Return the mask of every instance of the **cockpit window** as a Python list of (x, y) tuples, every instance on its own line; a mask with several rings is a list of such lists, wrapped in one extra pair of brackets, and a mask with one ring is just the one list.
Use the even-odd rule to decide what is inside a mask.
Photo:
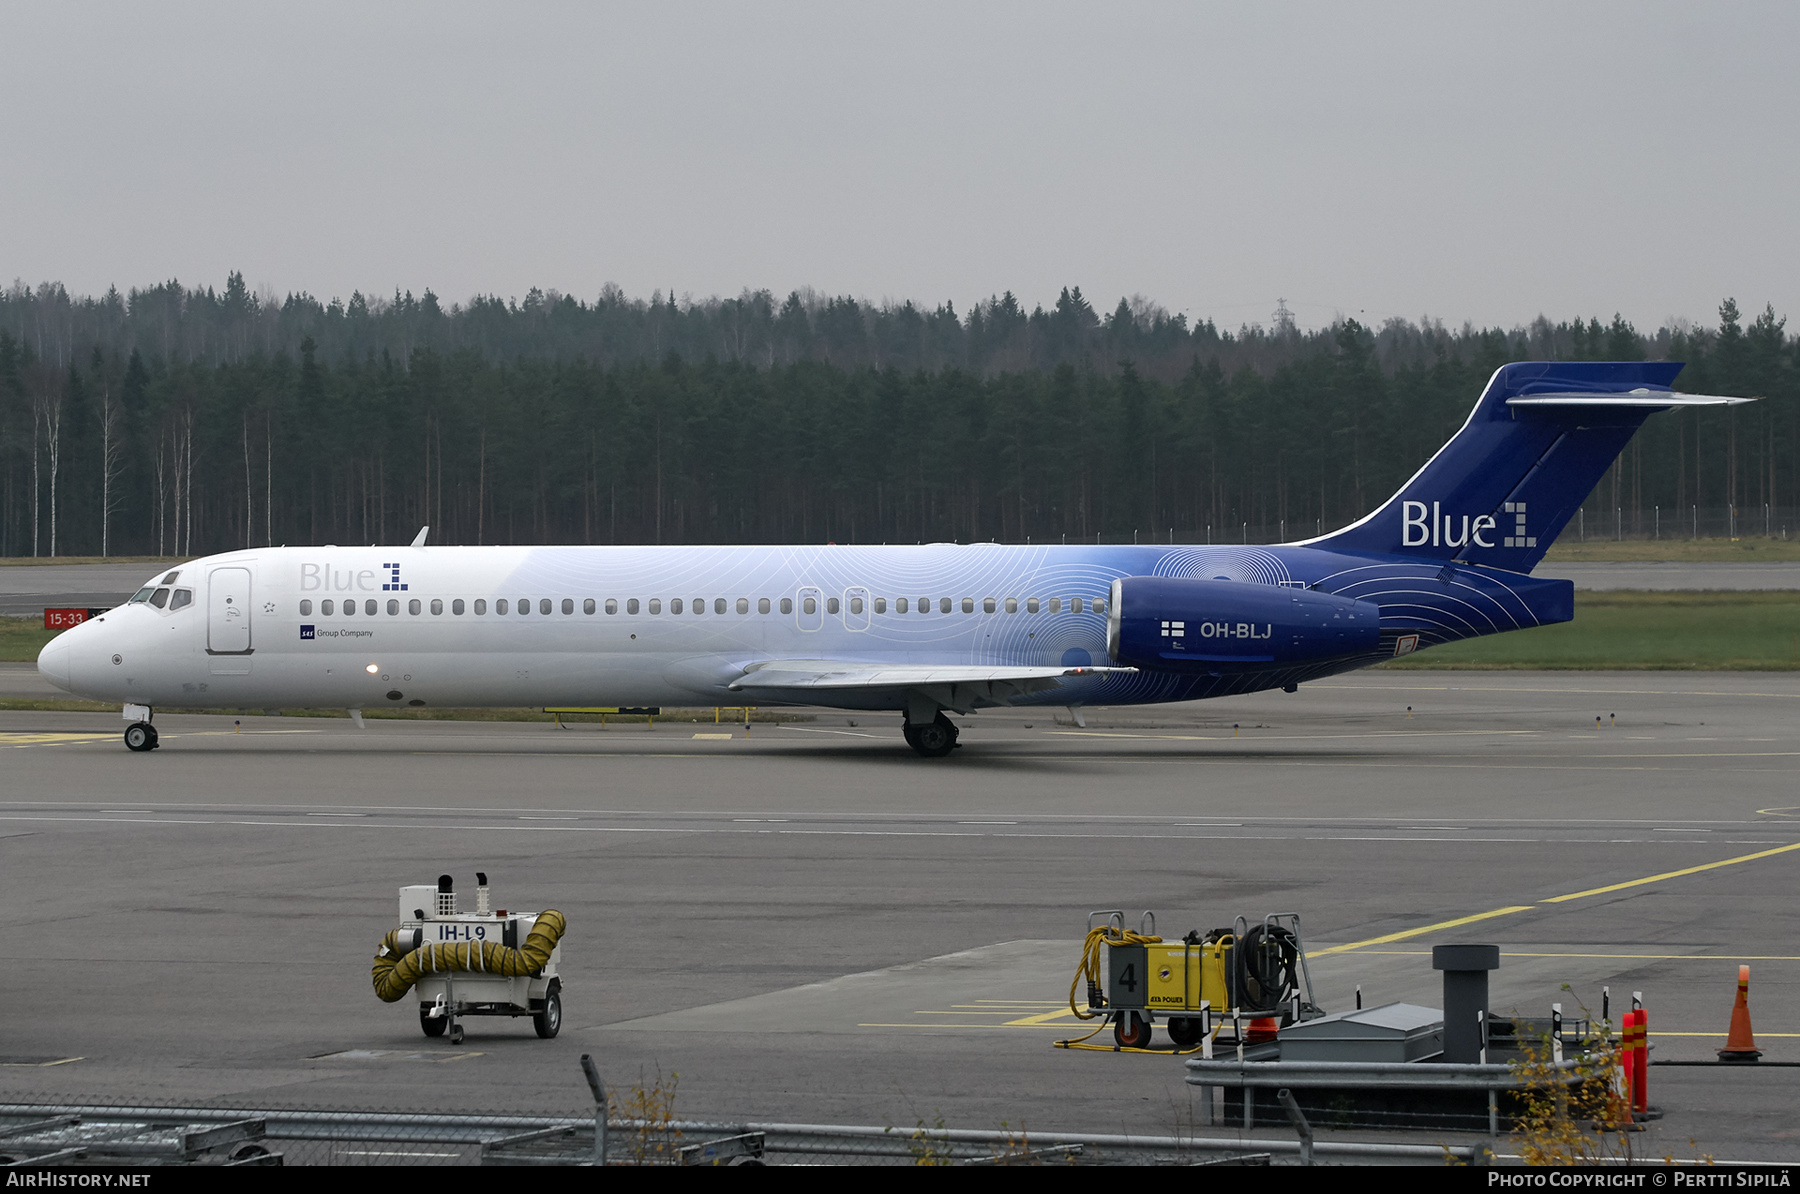
[(154, 589), (154, 585), (147, 585), (138, 591), (131, 599), (131, 603), (142, 603), (148, 601)]
[(152, 605), (160, 609), (166, 605), (170, 595), (170, 589), (166, 587), (156, 588), (149, 600)]
[(192, 603), (192, 590), (181, 588), (174, 591), (169, 608), (175, 611)]
[(172, 571), (162, 579), (161, 584), (166, 585), (175, 585), (181, 572), (177, 571)]

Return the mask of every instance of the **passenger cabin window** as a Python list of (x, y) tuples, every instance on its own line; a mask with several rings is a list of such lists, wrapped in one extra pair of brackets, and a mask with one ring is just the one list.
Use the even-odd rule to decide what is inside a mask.
[[(410, 615), (419, 615), (422, 611), (421, 600), (412, 598), (409, 602), (408, 611)], [(439, 604), (441, 609), (441, 603), (433, 603)]]
[(604, 605), (604, 612), (608, 615), (616, 615), (618, 611), (618, 603), (616, 599), (607, 599)]
[(1032, 597), (1027, 599), (1026, 604), (1027, 613), (1036, 614), (1040, 612), (1039, 599)]
[(346, 599), (343, 603), (343, 615), (347, 617), (354, 616), (357, 611), (356, 602), (352, 599)]
[(364, 613), (368, 616), (374, 616), (378, 610), (378, 602), (371, 598), (364, 601)]
[(1101, 615), (1105, 613), (1105, 598), (1094, 598), (1092, 605), (1092, 612), (1097, 615)]
[(767, 598), (760, 598), (758, 601), (758, 612), (765, 615), (770, 613), (770, 600)]
[[(804, 613), (810, 615), (817, 612), (817, 603), (815, 599), (811, 597), (806, 597), (803, 602), (802, 609)], [(158, 606), (163, 603), (159, 600), (153, 599)], [(163, 594), (159, 593), (159, 597)]]
[(943, 614), (948, 614), (952, 612), (952, 600), (947, 597), (939, 599), (939, 611)]
[(322, 615), (327, 616), (331, 616), (334, 612), (335, 607), (332, 599), (323, 599), (320, 604), (320, 610)]
[[(549, 615), (552, 611), (552, 602), (549, 598), (540, 599), (539, 606), (539, 612), (543, 615)], [(572, 612), (572, 603), (569, 608), (564, 610), (565, 613)]]
[(693, 612), (697, 615), (703, 615), (706, 611), (706, 599), (702, 598), (697, 598), (692, 601)]
[(184, 588), (179, 588), (174, 591), (171, 600), (170, 607), (171, 611), (183, 608), (192, 603), (192, 591)]
[(784, 597), (780, 601), (780, 613), (786, 615), (793, 613), (793, 608), (792, 599)]
[(895, 605), (895, 612), (899, 614), (905, 614), (909, 612), (909, 601), (906, 597), (896, 598)]
[(838, 598), (834, 597), (829, 597), (826, 603), (827, 612), (834, 615), (838, 613), (840, 608), (840, 604)]
[(1070, 610), (1072, 613), (1079, 614), (1083, 612), (1083, 599), (1080, 597), (1073, 597), (1070, 601)]
[(391, 616), (396, 616), (399, 612), (399, 603), (397, 599), (389, 599), (387, 602), (387, 613)]
[(583, 613), (586, 615), (593, 615), (596, 611), (596, 603), (594, 598), (586, 598), (583, 604)]
[(983, 599), (983, 613), (992, 614), (996, 612), (996, 600), (990, 597)]
[[(659, 615), (662, 611), (662, 605), (660, 599), (650, 599), (648, 603), (648, 613), (651, 615)], [(678, 598), (673, 607), (675, 612), (680, 612)]]
[[(681, 614), (684, 610), (684, 606), (683, 599), (676, 598), (671, 600), (669, 606), (671, 614)], [(652, 612), (656, 612), (653, 608)]]
[(473, 611), (475, 615), (485, 615), (488, 611), (488, 602), (484, 599), (476, 599), (473, 604)]
[(974, 602), (972, 598), (964, 598), (961, 602), (961, 608), (963, 613), (968, 614), (974, 612)]
[(431, 602), (431, 611), (434, 616), (441, 616), (444, 611), (444, 602), (440, 599), (433, 599)]
[(497, 599), (494, 605), (494, 610), (497, 615), (503, 615), (508, 613), (510, 607), (507, 599)]
[(749, 600), (746, 598), (739, 598), (736, 602), (736, 612), (740, 615), (747, 615), (749, 612)]
[(164, 587), (155, 590), (150, 599), (150, 603), (157, 608), (161, 609), (165, 607), (169, 598), (171, 589)]
[(1007, 614), (1016, 614), (1019, 609), (1019, 604), (1017, 599), (1008, 597), (1005, 601), (1004, 607)]
[(521, 616), (529, 615), (531, 611), (531, 599), (520, 599), (518, 603), (518, 614)]
[(304, 599), (299, 602), (299, 611), (302, 616), (310, 616), (313, 611), (312, 601)]
[(460, 616), (464, 614), (465, 610), (465, 604), (463, 599), (454, 599), (451, 605), (453, 615)]
[(635, 599), (628, 599), (626, 606), (627, 614), (636, 616), (639, 612), (639, 600)]
[(1061, 609), (1061, 597), (1052, 597), (1048, 603), (1048, 612), (1052, 614), (1060, 613)]
[(727, 612), (727, 603), (725, 599), (717, 597), (714, 601), (714, 610), (715, 614), (722, 615)]

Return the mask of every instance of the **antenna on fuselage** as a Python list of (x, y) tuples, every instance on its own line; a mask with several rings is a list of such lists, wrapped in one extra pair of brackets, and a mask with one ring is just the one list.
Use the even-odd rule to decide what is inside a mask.
[(430, 528), (429, 525), (423, 525), (420, 530), (410, 545), (413, 548), (421, 548), (425, 545)]

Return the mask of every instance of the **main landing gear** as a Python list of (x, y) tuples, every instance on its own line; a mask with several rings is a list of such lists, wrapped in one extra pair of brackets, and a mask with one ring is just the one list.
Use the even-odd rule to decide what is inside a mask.
[(943, 712), (939, 711), (932, 722), (918, 725), (909, 723), (903, 726), (903, 734), (908, 744), (923, 757), (932, 758), (945, 757), (956, 748), (959, 730)]
[(158, 734), (153, 725), (148, 722), (138, 722), (128, 726), (124, 732), (124, 743), (133, 752), (147, 752), (156, 749), (159, 744)]

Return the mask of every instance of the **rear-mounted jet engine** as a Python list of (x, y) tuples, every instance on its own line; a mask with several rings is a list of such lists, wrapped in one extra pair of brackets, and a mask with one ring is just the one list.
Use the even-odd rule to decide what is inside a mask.
[(1375, 604), (1303, 588), (1236, 581), (1137, 576), (1113, 581), (1108, 628), (1108, 649), (1114, 661), (1147, 669), (1225, 672), (1331, 660), (1373, 653), (1378, 646), (1381, 613)]

